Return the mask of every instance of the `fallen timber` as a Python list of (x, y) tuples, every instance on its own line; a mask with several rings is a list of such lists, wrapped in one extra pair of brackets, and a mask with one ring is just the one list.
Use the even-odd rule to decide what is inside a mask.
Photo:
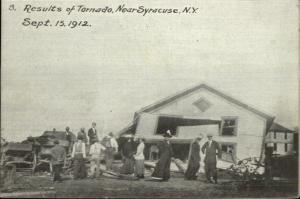
[(183, 167), (183, 163), (180, 159), (176, 159), (172, 158), (172, 163), (173, 161), (178, 168), (179, 170), (179, 172), (184, 173), (185, 173), (186, 169)]
[(106, 175), (108, 177), (112, 176), (120, 179), (127, 180), (138, 180), (138, 178), (132, 175), (127, 175), (118, 173), (111, 171), (105, 170), (100, 168), (99, 170), (104, 174), (108, 174), (108, 176)]
[[(183, 163), (180, 159), (176, 159), (172, 158), (171, 161), (175, 164), (178, 169), (178, 170), (171, 169), (171, 172), (178, 173), (185, 173), (186, 169), (184, 168)], [(146, 162), (144, 163), (145, 167), (154, 168), (155, 168), (156, 164), (155, 162)]]
[(146, 167), (155, 168), (156, 164), (153, 162), (144, 162), (144, 164)]

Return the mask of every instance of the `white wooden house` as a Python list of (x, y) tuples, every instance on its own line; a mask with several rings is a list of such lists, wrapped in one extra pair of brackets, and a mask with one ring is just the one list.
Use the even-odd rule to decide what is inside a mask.
[(171, 140), (176, 157), (184, 160), (188, 157), (189, 145), (191, 140), (195, 138), (197, 134), (202, 133), (205, 137), (203, 144), (206, 140), (206, 133), (214, 133), (214, 139), (220, 143), (223, 152), (222, 159), (231, 162), (250, 157), (261, 157), (265, 148), (264, 138), (273, 122), (274, 118), (223, 93), (205, 84), (201, 84), (183, 91), (143, 108), (136, 112), (132, 123), (121, 131), (120, 135), (131, 133), (145, 137), (148, 148), (146, 151), (146, 158), (148, 157), (149, 149), (152, 145), (163, 139), (162, 134), (168, 129), (172, 131), (173, 137)]
[(296, 138), (297, 140), (296, 132), (292, 130), (286, 128), (279, 124), (274, 122), (270, 128), (266, 136), (265, 141), (266, 146), (274, 147), (273, 148), (273, 154), (284, 155), (286, 155), (296, 153), (295, 140)]

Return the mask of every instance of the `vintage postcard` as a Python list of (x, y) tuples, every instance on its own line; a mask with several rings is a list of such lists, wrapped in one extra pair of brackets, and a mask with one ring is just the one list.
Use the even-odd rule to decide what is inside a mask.
[(97, 198), (293, 198), (299, 196), (299, 100), (299, 1), (295, 0), (132, 0), (2, 0), (1, 43), (1, 115), (0, 197)]

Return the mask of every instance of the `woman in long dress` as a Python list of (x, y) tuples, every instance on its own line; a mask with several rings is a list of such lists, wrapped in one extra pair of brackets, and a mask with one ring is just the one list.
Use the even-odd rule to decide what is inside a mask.
[(169, 180), (170, 176), (170, 170), (171, 158), (173, 154), (172, 145), (171, 147), (170, 139), (172, 136), (169, 130), (164, 135), (164, 141), (160, 143), (159, 142), (158, 149), (159, 147), (160, 158), (157, 164), (156, 165), (154, 172), (152, 173), (152, 177), (157, 178), (161, 180), (165, 181)]
[(135, 144), (132, 137), (130, 137), (126, 143), (124, 145), (122, 149), (123, 163), (122, 168), (121, 166), (120, 173), (123, 174), (133, 174), (134, 172), (134, 159), (133, 155), (134, 155), (136, 151), (135, 148)]
[(185, 173), (185, 179), (190, 180), (195, 180), (197, 179), (197, 175), (196, 175), (200, 167), (200, 142), (202, 138), (202, 137), (200, 134), (192, 143), (190, 149), (190, 153), (189, 158), (188, 165), (187, 169)]

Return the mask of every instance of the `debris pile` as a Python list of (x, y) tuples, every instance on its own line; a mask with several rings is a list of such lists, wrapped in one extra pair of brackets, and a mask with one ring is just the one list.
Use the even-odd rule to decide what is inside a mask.
[(36, 164), (36, 154), (34, 153), (32, 144), (28, 143), (9, 143), (3, 148), (2, 152), (2, 156), (1, 160), (2, 166), (14, 165), (16, 168), (16, 172), (32, 173), (34, 171)]
[(251, 157), (249, 158), (248, 158), (238, 161), (237, 164), (233, 164), (227, 169), (232, 175), (234, 179), (238, 180), (253, 181), (258, 180), (262, 180), (264, 176), (263, 177), (264, 171), (264, 166), (259, 160), (259, 158), (255, 157)]

